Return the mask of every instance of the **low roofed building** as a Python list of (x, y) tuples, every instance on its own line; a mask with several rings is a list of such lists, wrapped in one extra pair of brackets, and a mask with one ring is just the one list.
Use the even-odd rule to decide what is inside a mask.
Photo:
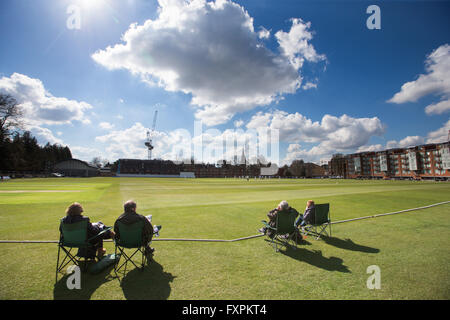
[(54, 166), (54, 171), (62, 174), (69, 177), (93, 177), (99, 175), (99, 168), (92, 166), (85, 162), (77, 159), (66, 160), (58, 163)]

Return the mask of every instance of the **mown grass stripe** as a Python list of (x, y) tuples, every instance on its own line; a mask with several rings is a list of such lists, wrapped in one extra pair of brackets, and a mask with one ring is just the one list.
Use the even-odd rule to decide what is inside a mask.
[[(385, 216), (414, 211), (421, 210), (437, 206), (444, 204), (450, 203), (450, 201), (446, 201), (438, 203), (421, 207), (408, 209), (403, 210), (394, 212), (379, 214), (368, 216), (349, 219), (332, 222), (329, 224), (336, 224), (354, 221)], [(200, 239), (178, 238), (164, 238), (154, 239), (151, 241), (178, 241), (217, 242), (234, 242), (238, 241), (251, 239), (259, 237), (264, 236), (263, 234), (248, 236), (230, 240), (222, 239)], [(0, 240), (0, 243), (48, 243), (58, 243), (58, 240)], [(106, 242), (114, 242), (111, 240), (103, 240)]]

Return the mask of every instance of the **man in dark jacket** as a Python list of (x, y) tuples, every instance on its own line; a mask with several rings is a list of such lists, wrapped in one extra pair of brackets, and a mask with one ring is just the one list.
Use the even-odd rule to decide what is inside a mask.
[[(298, 214), (298, 213), (294, 208), (290, 207), (287, 201), (281, 201), (278, 206), (278, 207), (270, 211), (267, 215), (269, 219), (268, 225), (272, 227), (276, 227), (276, 218), (278, 213), (282, 211), (292, 211)], [(271, 238), (275, 237), (274, 236), (274, 231), (268, 228), (264, 227), (258, 230), (258, 231), (264, 234), (266, 234)]]
[[(153, 233), (154, 229), (150, 221), (144, 216), (137, 213), (136, 210), (137, 206), (135, 201), (129, 200), (124, 205), (124, 212), (116, 221), (114, 225), (114, 231), (116, 234), (116, 239), (120, 239), (120, 235), (119, 230), (117, 223), (119, 221), (126, 225), (132, 224), (139, 221), (144, 221), (144, 227), (142, 237), (143, 242), (145, 245), (145, 253), (150, 254), (154, 252), (154, 248), (151, 248), (149, 245), (153, 237)], [(161, 229), (159, 225), (157, 229)]]

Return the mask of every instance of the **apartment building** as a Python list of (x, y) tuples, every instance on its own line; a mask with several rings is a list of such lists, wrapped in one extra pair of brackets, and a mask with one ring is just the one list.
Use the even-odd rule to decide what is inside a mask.
[(375, 152), (364, 152), (353, 154), (334, 156), (329, 163), (330, 171), (330, 175), (341, 176), (347, 178), (391, 179), (430, 179), (449, 180), (450, 176), (450, 142), (445, 143), (429, 144), (406, 148), (399, 148), (386, 150)]

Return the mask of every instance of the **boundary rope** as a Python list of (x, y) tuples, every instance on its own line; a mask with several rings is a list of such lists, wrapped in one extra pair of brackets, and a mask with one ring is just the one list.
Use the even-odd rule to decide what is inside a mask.
[(342, 223), (359, 220), (371, 218), (374, 218), (382, 216), (392, 215), (406, 212), (420, 210), (425, 209), (444, 204), (450, 203), (450, 201), (445, 201), (443, 202), (442, 202), (426, 206), (403, 210), (394, 212), (379, 214), (368, 216), (355, 218), (331, 222), (331, 224), (335, 224)]
[[(397, 214), (407, 212), (426, 209), (437, 206), (450, 203), (450, 201), (445, 201), (443, 202), (437, 203), (425, 206), (409, 209), (398, 211), (367, 216), (337, 221), (332, 222), (329, 224), (337, 224), (366, 219)], [(162, 238), (152, 239), (152, 241), (180, 241), (203, 242), (234, 242), (256, 238), (264, 236), (264, 234), (255, 235), (228, 240), (220, 239), (200, 239), (178, 238)], [(0, 243), (21, 243), (25, 244), (48, 243), (58, 243), (58, 240), (0, 240)], [(112, 242), (112, 240), (103, 240), (106, 242)]]

